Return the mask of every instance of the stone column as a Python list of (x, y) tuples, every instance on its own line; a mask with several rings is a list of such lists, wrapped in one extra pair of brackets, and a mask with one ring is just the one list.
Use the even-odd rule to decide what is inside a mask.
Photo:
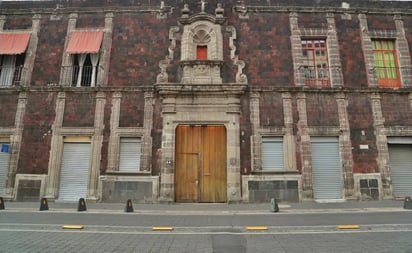
[(152, 142), (151, 133), (153, 125), (153, 105), (154, 101), (152, 92), (145, 92), (144, 119), (143, 125), (144, 131), (142, 138), (141, 164), (140, 168), (144, 171), (151, 171), (152, 146)]
[(387, 137), (384, 130), (384, 119), (382, 115), (381, 103), (380, 99), (380, 95), (376, 93), (370, 95), (373, 116), (374, 124), (378, 153), (378, 163), (379, 169), (381, 176), (383, 191), (382, 195), (384, 199), (388, 199), (392, 198), (391, 178), (390, 177), (389, 156), (387, 141)]
[(378, 82), (374, 67), (373, 48), (371, 38), (369, 34), (369, 33), (366, 14), (359, 14), (360, 27), (361, 33), (362, 46), (364, 57), (366, 70), (367, 72), (368, 83), (370, 87), (376, 87), (378, 86)]
[(340, 56), (339, 53), (338, 42), (334, 14), (328, 13), (326, 16), (328, 25), (327, 40), (326, 42), (327, 44), (329, 63), (329, 68), (331, 87), (339, 87), (343, 86), (343, 79)]
[(298, 14), (294, 12), (291, 12), (289, 18), (291, 34), (291, 41), (292, 51), (293, 63), (295, 79), (295, 85), (298, 86), (304, 86), (305, 84), (305, 79), (303, 71), (302, 72), (301, 67), (303, 63), (302, 55), (301, 34), (298, 24)]
[(122, 94), (121, 92), (115, 92), (112, 96), (112, 105), (110, 123), (110, 134), (108, 148), (108, 170), (111, 171), (116, 171), (118, 170), (119, 148), (119, 138), (118, 133), (120, 113), (120, 110)]
[(297, 171), (296, 162), (295, 139), (293, 133), (293, 120), (292, 101), (292, 97), (290, 93), (283, 93), (282, 96), (283, 101), (284, 123), (285, 124), (284, 128), (285, 132), (284, 137), (284, 149), (286, 156), (284, 156), (284, 160), (285, 170), (290, 171)]
[[(162, 112), (163, 120), (163, 126), (161, 156), (160, 192), (159, 201), (164, 202), (174, 202), (174, 170), (175, 162), (173, 158), (174, 142), (174, 132), (177, 124), (173, 123), (176, 113), (176, 99), (172, 97), (163, 98)], [(173, 161), (170, 163), (167, 161)]]
[(40, 23), (41, 15), (37, 14), (33, 16), (32, 21), (32, 26), (31, 31), (30, 40), (26, 53), (24, 65), (24, 69), (22, 70), (21, 81), (21, 85), (24, 86), (29, 86), (30, 84), (32, 74), (33, 70), (35, 56), (36, 56), (38, 41), (38, 34), (40, 30)]
[(411, 59), (409, 51), (409, 46), (405, 34), (404, 24), (401, 15), (395, 15), (394, 18), (397, 33), (396, 44), (397, 55), (399, 63), (399, 70), (403, 87), (408, 87), (412, 86)]
[[(110, 60), (112, 41), (113, 19), (114, 16), (113, 13), (106, 13), (105, 19), (105, 23), (103, 39), (100, 52), (100, 58), (98, 69), (97, 81), (96, 84), (99, 85), (107, 86), (108, 84), (108, 76), (110, 64)], [(100, 65), (101, 68), (99, 68)]]
[(251, 149), (252, 153), (252, 162), (251, 166), (252, 171), (259, 171), (262, 169), (261, 158), (260, 160), (261, 154), (261, 137), (259, 133), (260, 123), (260, 115), (259, 100), (260, 96), (259, 93), (252, 92), (254, 93), (250, 93), (250, 101), (249, 99), (250, 107), (250, 119), (252, 126), (251, 145), (252, 145)]
[(62, 67), (60, 77), (60, 85), (64, 85), (71, 86), (71, 81), (72, 83), (71, 77), (72, 79), (71, 74), (67, 68), (68, 67), (72, 66), (71, 59), (71, 55), (68, 53), (66, 51), (71, 33), (75, 30), (78, 16), (78, 14), (74, 13), (73, 13), (69, 15), (69, 19), (67, 28), (67, 32), (64, 47), (64, 51), (62, 57)]
[(313, 199), (312, 173), (311, 150), (310, 137), (308, 133), (307, 118), (306, 101), (306, 97), (304, 93), (297, 93), (297, 106), (299, 118), (298, 125), (298, 139), (300, 136), (300, 147), (302, 167), (302, 195), (303, 199)]
[(57, 196), (59, 187), (60, 167), (61, 162), (63, 146), (63, 138), (61, 135), (61, 130), (63, 122), (63, 118), (65, 105), (65, 92), (59, 92), (57, 96), (56, 103), (56, 114), (54, 122), (52, 126), (52, 136), (51, 141), (49, 161), (48, 168), (48, 176), (46, 182), (46, 197), (50, 199), (55, 199)]
[(88, 192), (88, 199), (94, 200), (98, 200), (98, 190), (100, 170), (101, 158), (101, 151), (103, 140), (104, 118), (104, 109), (106, 101), (106, 96), (104, 92), (98, 92), (96, 95), (96, 101), (95, 116), (94, 125), (95, 131), (94, 135), (92, 139), (92, 152), (91, 163)]
[(240, 103), (239, 99), (233, 96), (229, 96), (227, 105), (227, 109), (226, 113), (228, 117), (229, 121), (226, 125), (227, 131), (227, 197), (227, 202), (230, 203), (237, 202), (241, 201), (241, 183), (240, 176), (241, 178), (240, 161), (240, 124), (239, 120), (240, 114)]
[(347, 101), (344, 93), (339, 93), (335, 95), (335, 97), (337, 102), (339, 119), (340, 132), (341, 132), (339, 140), (340, 149), (342, 153), (342, 160), (343, 176), (345, 191), (345, 196), (348, 200), (348, 198), (355, 198), (354, 186), (353, 165), (352, 150), (350, 138), (350, 129), (347, 110)]
[(5, 192), (6, 198), (13, 198), (14, 192), (13, 192), (19, 157), (20, 150), (23, 131), (23, 126), (24, 128), (23, 122), (26, 106), (28, 96), (26, 92), (21, 92), (19, 95), (16, 114), (15, 117), (15, 124), (14, 128), (13, 133), (10, 137), (10, 149), (9, 168), (7, 178), (5, 184)]

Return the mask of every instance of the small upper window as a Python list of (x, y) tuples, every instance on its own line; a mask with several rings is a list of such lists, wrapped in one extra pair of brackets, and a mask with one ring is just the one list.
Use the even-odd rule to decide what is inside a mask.
[(207, 46), (199, 46), (201, 45), (197, 46), (197, 58), (195, 59), (200, 60), (207, 60)]
[(330, 84), (329, 74), (328, 59), (327, 48), (325, 39), (302, 39), (302, 45), (303, 67), (304, 74), (305, 80), (305, 85), (310, 86), (329, 86)]
[(83, 86), (89, 86), (93, 87), (99, 85), (97, 82), (97, 77), (99, 69), (99, 52), (103, 37), (103, 31), (80, 31), (78, 32), (72, 32), (67, 48), (66, 52), (72, 55), (72, 61), (70, 66), (63, 66), (63, 73), (64, 81), (74, 86), (80, 87)]
[(29, 43), (30, 37), (30, 33), (0, 33), (0, 86), (8, 86), (13, 85), (20, 84), (22, 72), (24, 67), (24, 63), (26, 54), (25, 53)]
[(380, 87), (400, 87), (401, 84), (398, 65), (395, 46), (395, 42), (392, 40), (372, 40), (373, 45), (374, 67), (378, 79), (378, 83)]

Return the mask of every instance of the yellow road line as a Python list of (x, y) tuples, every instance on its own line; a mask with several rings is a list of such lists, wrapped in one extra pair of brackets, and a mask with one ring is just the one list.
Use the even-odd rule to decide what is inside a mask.
[(152, 227), (152, 230), (155, 231), (172, 231), (173, 229), (173, 227)]
[(66, 229), (84, 229), (84, 225), (63, 225), (63, 227), (61, 228)]
[(247, 228), (246, 226), (247, 230), (268, 230), (268, 227), (266, 226), (247, 226)]
[(338, 228), (341, 229), (360, 229), (360, 226), (358, 225), (339, 225)]

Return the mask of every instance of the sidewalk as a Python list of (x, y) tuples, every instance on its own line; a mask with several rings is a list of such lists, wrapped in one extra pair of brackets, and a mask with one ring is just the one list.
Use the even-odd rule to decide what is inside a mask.
[[(180, 203), (162, 204), (158, 203), (152, 204), (139, 204), (133, 204), (134, 212), (147, 214), (190, 215), (214, 214), (218, 215), (231, 214), (266, 214), (271, 213), (271, 208), (270, 203), (241, 203), (237, 204), (215, 203)], [(278, 203), (279, 209), (279, 213), (321, 213), (352, 212), (376, 212), (411, 211), (403, 208), (404, 201), (388, 200), (381, 201), (349, 201), (337, 203), (320, 203), (312, 202), (290, 203)], [(87, 212), (94, 213), (125, 213), (126, 203), (86, 203)], [(40, 207), (40, 201), (38, 202), (5, 202), (5, 210), (0, 210), (5, 211), (28, 212), (39, 211)], [(48, 202), (49, 211), (58, 212), (77, 212), (78, 203)]]

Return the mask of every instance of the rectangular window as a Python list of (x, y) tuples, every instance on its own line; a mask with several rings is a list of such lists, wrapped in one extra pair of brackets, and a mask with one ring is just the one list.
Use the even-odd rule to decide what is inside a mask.
[(401, 85), (399, 75), (399, 71), (395, 46), (395, 41), (391, 40), (372, 40), (373, 46), (374, 66), (378, 80), (379, 87), (400, 87)]
[(283, 141), (283, 137), (262, 137), (262, 170), (271, 171), (283, 171), (284, 169), (284, 156)]
[(305, 85), (310, 86), (329, 86), (330, 84), (329, 74), (328, 59), (327, 48), (325, 39), (301, 39), (302, 48), (303, 64), (303, 68), (305, 80)]
[(120, 138), (120, 148), (119, 167), (119, 171), (122, 172), (138, 172), (140, 169), (141, 144), (141, 139), (139, 138)]
[(197, 55), (196, 59), (199, 60), (207, 60), (207, 46), (197, 46)]
[(99, 62), (99, 54), (73, 54), (73, 61), (72, 82), (73, 85), (79, 87), (83, 86), (88, 87), (93, 87), (96, 85), (96, 81), (98, 69), (97, 67)]
[(16, 85), (20, 84), (23, 67), (24, 67), (25, 53), (21, 54), (15, 55), (0, 55), (0, 86), (7, 86)]

